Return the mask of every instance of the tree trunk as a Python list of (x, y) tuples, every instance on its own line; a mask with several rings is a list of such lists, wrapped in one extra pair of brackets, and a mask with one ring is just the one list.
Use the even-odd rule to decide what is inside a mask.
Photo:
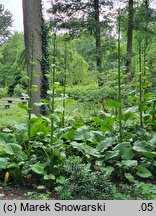
[[(33, 60), (36, 64), (33, 64), (33, 71), (38, 74), (32, 77), (32, 84), (38, 87), (38, 91), (32, 91), (32, 104), (37, 103), (35, 102), (40, 102), (41, 96), (41, 87), (42, 73), (41, 69), (42, 53), (42, 32), (41, 28), (42, 24), (41, 0), (23, 0), (23, 12), (24, 30), (24, 34), (25, 44), (26, 54), (27, 72), (29, 77), (31, 77), (32, 69), (32, 63), (30, 63), (32, 58), (32, 38), (34, 38), (33, 43), (34, 50), (33, 51)], [(39, 115), (41, 111), (40, 107), (34, 106), (33, 107), (32, 112), (37, 115)]]
[(102, 71), (102, 61), (101, 44), (101, 37), (100, 20), (99, 1), (100, 0), (94, 0), (94, 10), (95, 14), (94, 19), (95, 17), (95, 32), (96, 48), (96, 61), (98, 76), (98, 83), (99, 87), (103, 86)]
[(127, 83), (131, 83), (130, 82), (132, 78), (132, 49), (133, 33), (133, 0), (129, 0), (129, 8), (128, 23), (127, 39), (127, 57), (126, 61), (127, 75)]

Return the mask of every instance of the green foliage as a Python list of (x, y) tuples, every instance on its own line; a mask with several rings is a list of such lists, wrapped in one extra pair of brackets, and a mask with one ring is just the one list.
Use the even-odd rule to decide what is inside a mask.
[(12, 25), (12, 15), (10, 11), (4, 9), (4, 7), (1, 3), (0, 6), (0, 44), (7, 40), (11, 35), (11, 33), (9, 27), (13, 26)]
[[(66, 43), (66, 75), (67, 73), (66, 81), (67, 85), (75, 85), (83, 82), (87, 76), (88, 74), (88, 64), (84, 59), (77, 51), (73, 45), (72, 42), (68, 41)], [(65, 62), (65, 51), (64, 53), (65, 47), (65, 40), (63, 36), (64, 35), (58, 35), (56, 41), (56, 47), (57, 47), (55, 56), (56, 60), (55, 64), (56, 66), (56, 80), (54, 81), (57, 81), (61, 84), (59, 85), (63, 85), (63, 80), (62, 80), (64, 76), (65, 70), (64, 66)], [(53, 46), (52, 48), (50, 44), (50, 50), (54, 51), (53, 50)], [(53, 43), (53, 42), (54, 41), (50, 42)]]
[(57, 193), (61, 199), (92, 199), (96, 200), (102, 199), (106, 200), (109, 199), (113, 199), (113, 186), (111, 182), (100, 172), (92, 172), (90, 166), (90, 164), (85, 164), (80, 157), (69, 157), (65, 162), (63, 168), (62, 166), (61, 172), (64, 176), (65, 174), (66, 179), (61, 185), (56, 187), (55, 190), (56, 188)]
[(1, 55), (0, 62), (0, 86), (4, 87), (8, 86), (8, 93), (11, 95), (15, 94), (14, 93), (14, 89), (17, 84), (20, 84), (24, 90), (27, 86), (27, 82), (24, 78), (25, 74), (26, 76), (26, 72), (19, 64), (19, 59), (21, 54), (22, 54), (24, 47), (23, 35), (19, 34), (20, 33), (15, 33), (9, 40), (7, 43), (3, 43), (1, 48), (0, 51)]
[(17, 96), (21, 96), (24, 92), (26, 94), (27, 93), (26, 88), (25, 90), (21, 84), (17, 84), (14, 89), (14, 95)]
[(156, 198), (156, 186), (154, 184), (146, 183), (137, 181), (133, 184), (118, 184), (116, 188), (117, 188), (114, 194), (114, 199), (117, 200), (155, 200)]

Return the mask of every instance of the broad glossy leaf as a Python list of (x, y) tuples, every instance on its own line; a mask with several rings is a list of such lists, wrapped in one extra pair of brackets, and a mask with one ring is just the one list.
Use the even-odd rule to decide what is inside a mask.
[(149, 141), (149, 145), (154, 146), (156, 147), (156, 136), (155, 136)]
[(51, 174), (47, 175), (44, 175), (43, 179), (44, 177), (44, 180), (55, 180), (55, 176)]
[(152, 159), (156, 158), (156, 152), (143, 152), (142, 155), (147, 158)]
[(134, 106), (130, 107), (124, 111), (125, 114), (130, 112), (133, 113), (138, 111), (138, 106)]
[(75, 140), (81, 140), (86, 142), (87, 141), (93, 142), (93, 133), (91, 132), (89, 127), (87, 126), (82, 126), (82, 127), (77, 129), (76, 132), (75, 136)]
[(147, 152), (145, 148), (139, 145), (134, 145), (133, 148), (134, 151), (139, 152)]
[(119, 167), (129, 168), (133, 168), (137, 166), (138, 164), (139, 163), (135, 160), (121, 160), (123, 161), (116, 163), (120, 166)]
[(8, 164), (8, 158), (0, 158), (0, 169), (6, 169)]
[(66, 178), (64, 176), (60, 176), (60, 177), (56, 179), (56, 183), (64, 184), (66, 182)]
[(18, 164), (14, 163), (12, 163), (8, 165), (7, 168), (10, 169), (15, 169), (19, 168)]
[(142, 165), (138, 165), (136, 174), (141, 177), (144, 178), (148, 178), (152, 176), (152, 174), (147, 168)]
[(18, 103), (18, 107), (20, 107), (20, 108), (25, 110), (28, 111), (28, 107), (24, 104), (22, 103)]
[(89, 146), (84, 143), (71, 142), (70, 144), (74, 147), (72, 148), (75, 148), (82, 152), (84, 154), (86, 155), (84, 156), (90, 155), (95, 157), (100, 158), (101, 156), (97, 150), (95, 150), (97, 149), (92, 147), (90, 146)]
[(112, 151), (106, 151), (104, 155), (104, 159), (105, 161), (115, 158), (119, 156), (119, 150), (116, 150)]
[(0, 135), (0, 145), (5, 145), (6, 142), (5, 142), (4, 138)]
[(41, 164), (33, 164), (35, 165), (31, 165), (31, 169), (36, 173), (39, 174), (44, 175), (45, 172), (44, 171), (45, 165)]
[(131, 160), (132, 159), (134, 154), (133, 153), (132, 147), (130, 143), (128, 142), (125, 142), (121, 143), (114, 147), (114, 150), (119, 150), (121, 158), (127, 160)]
[(102, 153), (106, 150), (111, 146), (114, 144), (114, 139), (112, 138), (106, 138), (106, 139), (100, 142), (97, 146), (97, 150)]
[(94, 141), (98, 143), (102, 141), (102, 139), (103, 141), (105, 137), (104, 136), (102, 132), (100, 131), (92, 131), (92, 132), (94, 136)]
[(22, 151), (22, 147), (19, 145), (15, 143), (7, 143), (4, 148), (5, 152), (10, 155), (14, 155), (18, 156), (21, 151)]
[(72, 129), (68, 132), (66, 133), (61, 137), (67, 140), (74, 141), (75, 137), (75, 135), (76, 131), (73, 129)]
[(105, 120), (101, 122), (101, 127), (99, 128), (103, 131), (112, 131), (113, 129), (113, 125), (115, 120), (113, 118), (109, 117), (105, 119), (103, 119)]
[(124, 174), (127, 179), (131, 182), (134, 182), (135, 180), (135, 179), (130, 173), (126, 173)]
[(118, 102), (113, 100), (109, 100), (107, 103), (108, 107), (111, 108), (116, 108), (114, 109), (121, 107), (121, 103)]

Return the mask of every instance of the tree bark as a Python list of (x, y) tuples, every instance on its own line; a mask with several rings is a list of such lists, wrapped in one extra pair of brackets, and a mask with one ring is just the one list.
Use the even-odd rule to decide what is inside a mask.
[[(42, 54), (42, 28), (41, 30), (42, 22), (42, 21), (41, 0), (23, 0), (23, 12), (24, 32), (25, 45), (26, 53), (26, 57), (27, 69), (28, 77), (31, 77), (32, 70), (31, 72), (32, 65), (30, 64), (32, 57), (32, 38), (34, 38), (33, 45), (34, 48), (33, 53), (33, 59), (35, 63), (34, 65), (33, 63), (33, 69), (37, 75), (38, 76), (33, 76), (32, 80), (32, 84), (37, 86), (38, 87), (38, 91), (33, 91), (32, 94), (32, 104), (37, 103), (35, 102), (40, 102), (41, 96), (41, 88), (42, 72), (41, 68)], [(39, 115), (41, 111), (40, 107), (34, 106), (33, 105), (32, 113)]]
[(126, 61), (127, 77), (127, 83), (131, 83), (130, 82), (132, 78), (132, 49), (133, 33), (133, 0), (129, 0), (129, 7), (128, 22), (127, 40), (127, 57)]
[(98, 76), (98, 83), (99, 87), (103, 86), (102, 71), (102, 61), (101, 44), (101, 37), (100, 20), (99, 1), (100, 0), (94, 0), (94, 7), (95, 17), (94, 15), (95, 23), (95, 32), (96, 48), (96, 61)]

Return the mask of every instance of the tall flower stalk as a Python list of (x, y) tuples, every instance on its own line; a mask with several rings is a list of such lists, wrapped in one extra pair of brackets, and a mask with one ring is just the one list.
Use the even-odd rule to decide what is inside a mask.
[(67, 45), (65, 41), (65, 45), (64, 58), (64, 69), (63, 84), (63, 107), (62, 122), (62, 127), (65, 127), (65, 116), (66, 102), (66, 98), (65, 100), (66, 96), (66, 82), (67, 68)]
[(121, 35), (120, 37), (121, 31), (121, 17), (120, 10), (119, 8), (118, 17), (118, 101), (120, 104), (118, 112), (119, 120), (119, 141), (122, 142), (123, 131), (122, 130), (122, 114), (121, 99), (121, 46), (120, 48), (121, 44), (120, 46), (121, 41), (120, 43)]
[(55, 82), (56, 66), (56, 32), (54, 32), (53, 37), (53, 54), (52, 69), (51, 84), (52, 93), (51, 96), (51, 144), (53, 144), (54, 140), (54, 113), (55, 105), (54, 107), (55, 103)]

